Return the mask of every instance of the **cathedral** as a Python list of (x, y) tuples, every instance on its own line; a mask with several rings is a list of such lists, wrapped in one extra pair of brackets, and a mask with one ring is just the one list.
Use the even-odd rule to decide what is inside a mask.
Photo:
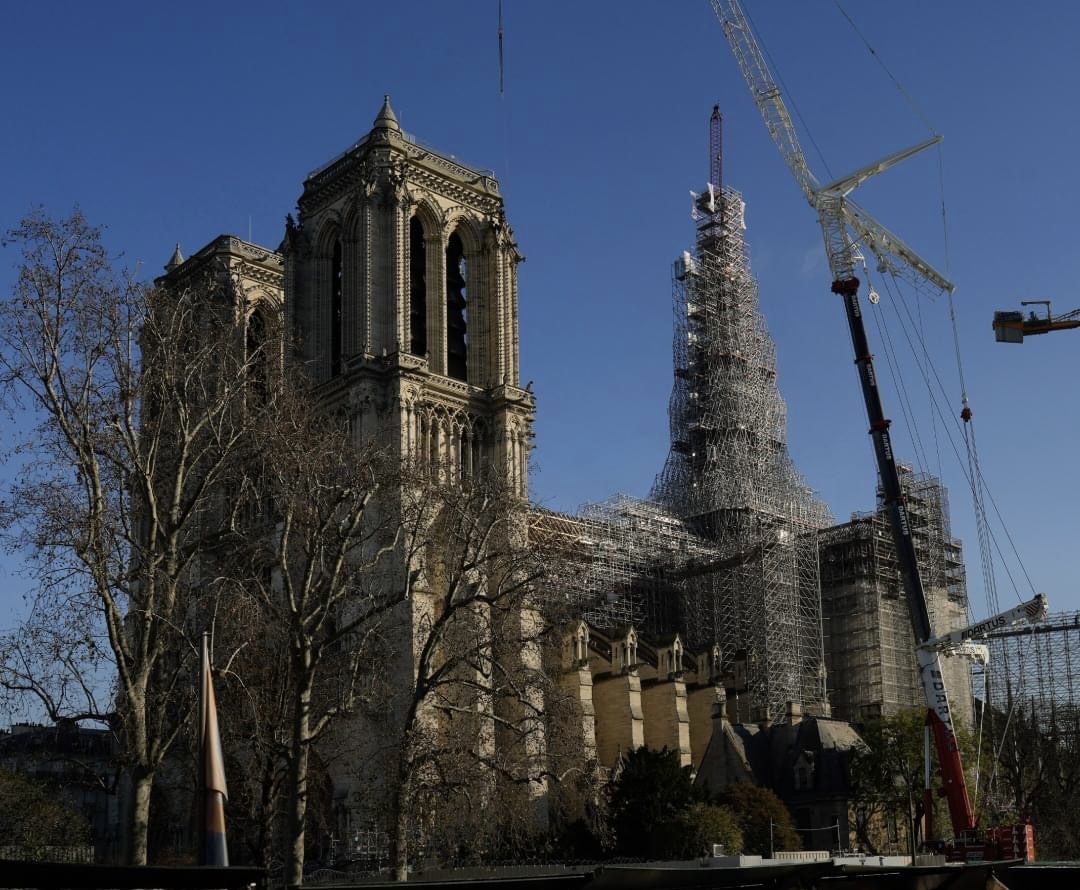
[[(786, 449), (784, 407), (777, 390), (774, 348), (762, 321), (745, 245), (742, 197), (718, 184), (696, 199), (697, 244), (674, 264), (676, 318), (671, 453), (648, 501), (619, 497), (569, 516), (532, 508), (527, 534), (559, 549), (562, 557), (543, 594), (572, 604), (573, 620), (562, 626), (557, 685), (570, 705), (570, 731), (581, 771), (607, 776), (625, 752), (644, 745), (678, 751), (681, 761), (712, 782), (751, 780), (786, 788), (792, 783), (764, 772), (800, 770), (798, 827), (808, 831), (848, 819), (838, 788), (815, 786), (807, 765), (823, 758), (822, 738), (855, 743), (845, 721), (890, 708), (870, 686), (831, 694), (825, 665), (854, 665), (825, 653), (818, 537), (831, 518), (796, 472)], [(342, 417), (357, 447), (375, 441), (404, 461), (436, 466), (452, 482), (495, 472), (515, 497), (526, 501), (535, 399), (520, 382), (517, 266), (521, 259), (495, 177), (418, 143), (403, 131), (387, 97), (366, 136), (308, 176), (279, 248), (266, 248), (221, 235), (185, 261), (178, 248), (165, 270), (172, 281), (208, 268), (227, 273), (243, 294), (245, 335), (251, 343), (278, 320), (285, 325), (315, 383), (323, 408)], [(360, 743), (333, 777), (338, 832), (358, 843), (385, 830), (360, 765), (373, 757), (371, 743)], [(765, 746), (780, 747), (755, 770), (739, 725), (788, 728)], [(537, 830), (545, 828), (546, 780), (536, 780), (531, 793)], [(914, 675), (914, 647), (896, 670), (905, 692)], [(550, 733), (533, 747), (536, 758), (567, 742)], [(418, 635), (416, 610), (402, 624), (406, 639)], [(947, 593), (955, 605), (965, 597), (955, 576)], [(845, 606), (833, 595), (825, 600), (837, 622)], [(958, 544), (946, 539), (951, 566), (959, 562)], [(411, 683), (408, 664), (402, 664), (394, 682)], [(417, 637), (400, 651), (415, 652)], [(845, 705), (834, 715), (830, 699)]]

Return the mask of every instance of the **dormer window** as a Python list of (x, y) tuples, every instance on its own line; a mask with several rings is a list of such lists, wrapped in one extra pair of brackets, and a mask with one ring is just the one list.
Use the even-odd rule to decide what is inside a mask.
[(588, 650), (589, 638), (588, 629), (585, 625), (581, 625), (578, 637), (579, 652), (578, 659), (580, 664), (585, 664), (588, 659)]
[(813, 752), (803, 750), (795, 760), (793, 777), (794, 791), (808, 791), (813, 789), (814, 783), (815, 760)]

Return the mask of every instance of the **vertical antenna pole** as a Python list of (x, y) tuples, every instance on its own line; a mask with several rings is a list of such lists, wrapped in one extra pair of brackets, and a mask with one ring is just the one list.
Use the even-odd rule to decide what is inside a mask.
[(499, 65), (499, 88), (500, 96), (504, 96), (504, 60), (503, 37), (502, 0), (498, 1), (498, 43)]
[(714, 187), (718, 193), (722, 187), (722, 156), (723, 152), (722, 141), (722, 117), (718, 104), (713, 108), (709, 124), (709, 181)]

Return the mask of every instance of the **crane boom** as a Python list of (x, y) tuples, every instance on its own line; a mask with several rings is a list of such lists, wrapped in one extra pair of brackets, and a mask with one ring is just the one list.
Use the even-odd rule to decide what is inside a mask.
[(861, 182), (940, 140), (936, 136), (914, 147), (898, 152), (822, 188), (810, 171), (782, 95), (771, 74), (738, 0), (710, 0), (755, 102), (778, 149), (811, 206), (817, 211), (832, 277), (832, 291), (843, 299), (886, 507), (889, 517), (917, 646), (917, 659), (953, 827), (958, 836), (975, 828), (938, 650), (922, 646), (934, 637), (921, 578), (905, 498), (900, 482), (889, 431), (890, 423), (884, 414), (858, 296), (859, 280), (855, 275), (856, 243), (869, 249), (886, 269), (905, 272), (914, 279), (951, 292), (952, 284), (894, 235), (846, 197)]
[(944, 651), (962, 644), (968, 641), (985, 637), (992, 632), (1021, 623), (1038, 623), (1045, 620), (1048, 613), (1048, 600), (1044, 594), (1039, 593), (1032, 599), (968, 627), (951, 631), (922, 644), (924, 648), (934, 648)]
[(814, 206), (814, 197), (818, 184), (807, 164), (789, 114), (743, 11), (738, 3), (710, 0), (726, 36), (729, 44), (773, 140), (792, 172), (810, 204)]

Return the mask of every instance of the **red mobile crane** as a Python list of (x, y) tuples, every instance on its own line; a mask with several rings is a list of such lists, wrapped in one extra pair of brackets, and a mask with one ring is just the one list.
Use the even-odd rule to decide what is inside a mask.
[[(710, 0), (768, 131), (812, 208), (816, 211), (822, 229), (832, 281), (831, 291), (843, 299), (878, 468), (916, 641), (919, 670), (928, 711), (927, 721), (932, 731), (952, 825), (957, 842), (968, 841), (967, 849), (974, 849), (975, 819), (968, 793), (940, 662), (945, 650), (1011, 621), (1046, 613), (1044, 596), (962, 631), (959, 640), (934, 636), (889, 432), (890, 422), (884, 414), (858, 296), (859, 280), (854, 273), (859, 256), (855, 243), (873, 252), (881, 269), (951, 293), (955, 287), (902, 241), (847, 197), (857, 186), (873, 176), (940, 141), (939, 135), (889, 156), (829, 184), (821, 185), (808, 167), (788, 110), (738, 0)], [(989, 849), (979, 846), (971, 858), (983, 858)], [(1024, 851), (1033, 849), (1029, 841)]]

